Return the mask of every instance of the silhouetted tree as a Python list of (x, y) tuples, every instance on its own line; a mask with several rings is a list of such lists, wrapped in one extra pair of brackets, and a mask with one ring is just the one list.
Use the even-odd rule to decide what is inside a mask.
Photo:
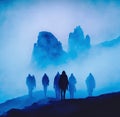
[(75, 86), (77, 82), (76, 83), (76, 79), (74, 75), (73, 74), (72, 72), (69, 78), (69, 86), (70, 98), (74, 98), (74, 94), (76, 90), (76, 87)]
[(66, 90), (68, 89), (68, 77), (65, 72), (64, 70), (60, 76), (59, 83), (59, 84), (61, 95), (61, 99), (65, 99)]
[(96, 84), (95, 85), (95, 80), (92, 74), (90, 73), (88, 77), (86, 79), (86, 84), (89, 97), (90, 96), (92, 96), (92, 94)]
[(60, 92), (59, 83), (60, 75), (58, 71), (54, 79), (54, 87), (57, 100), (58, 99), (60, 98)]
[(49, 79), (46, 73), (45, 73), (42, 78), (42, 83), (44, 91), (44, 94), (46, 98), (47, 88), (49, 84)]
[(30, 97), (32, 97), (32, 93), (34, 88), (36, 87), (36, 82), (34, 74), (32, 77), (29, 73), (26, 79), (26, 84), (28, 88), (28, 93)]

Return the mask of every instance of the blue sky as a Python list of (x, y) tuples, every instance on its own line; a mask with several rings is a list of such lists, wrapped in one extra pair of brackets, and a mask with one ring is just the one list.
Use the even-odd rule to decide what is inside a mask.
[[(78, 25), (80, 25), (83, 29), (85, 33), (90, 35), (92, 39), (92, 43), (94, 44), (102, 41), (111, 39), (116, 37), (119, 36), (120, 30), (119, 32), (120, 22), (120, 15), (119, 8), (120, 10), (120, 5), (118, 0), (66, 0), (17, 0), (6, 0), (2, 2), (1, 3), (2, 7), (1, 8), (1, 17), (0, 21), (2, 26), (1, 29), (1, 33), (6, 40), (6, 36), (5, 38), (3, 32), (4, 31), (6, 30), (7, 35), (12, 35), (14, 32), (15, 34), (14, 30), (18, 32), (22, 32), (22, 31), (26, 30), (26, 34), (24, 35), (28, 35), (30, 30), (32, 32), (31, 35), (33, 35), (35, 39), (36, 37), (34, 36), (37, 36), (38, 32), (43, 30), (47, 30), (54, 33), (59, 39), (63, 41), (65, 46), (67, 46), (67, 41), (69, 33), (70, 32)], [(11, 28), (12, 25), (13, 30)], [(12, 2), (9, 1), (14, 1)]]

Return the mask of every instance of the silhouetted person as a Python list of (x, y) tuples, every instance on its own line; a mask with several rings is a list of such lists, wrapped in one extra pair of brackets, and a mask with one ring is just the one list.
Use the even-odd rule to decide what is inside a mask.
[(68, 78), (64, 70), (60, 76), (59, 83), (59, 84), (61, 95), (61, 99), (65, 99), (66, 90), (68, 89)]
[(32, 93), (34, 88), (36, 87), (36, 82), (34, 74), (32, 77), (29, 73), (26, 79), (26, 84), (28, 88), (28, 93), (30, 97), (32, 97)]
[(54, 87), (57, 100), (58, 99), (60, 98), (60, 92), (59, 83), (60, 75), (58, 71), (54, 79)]
[(42, 78), (42, 83), (44, 91), (44, 94), (46, 98), (47, 88), (49, 84), (49, 79), (46, 73), (45, 73)]
[(76, 86), (75, 86), (77, 82), (76, 83), (76, 79), (74, 75), (72, 74), (74, 73), (72, 73), (69, 78), (69, 86), (70, 98), (74, 98), (74, 94), (76, 90)]
[(92, 74), (90, 73), (88, 77), (86, 78), (86, 82), (88, 94), (88, 96), (92, 96), (93, 91), (95, 87), (95, 80)]

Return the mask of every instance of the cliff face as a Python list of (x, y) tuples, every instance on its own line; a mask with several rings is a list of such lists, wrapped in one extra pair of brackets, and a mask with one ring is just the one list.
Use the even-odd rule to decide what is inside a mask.
[(62, 44), (53, 34), (49, 32), (43, 31), (39, 33), (37, 42), (34, 44), (32, 56), (32, 64), (38, 67), (43, 68), (44, 68), (50, 65), (59, 65), (70, 62), (68, 61), (70, 60), (74, 60), (79, 57), (82, 61), (83, 58), (83, 61), (85, 57), (90, 54), (89, 51), (89, 50), (93, 52), (94, 54), (94, 52), (98, 53), (104, 49), (104, 50), (109, 48), (114, 49), (114, 47), (116, 47), (120, 45), (120, 37), (117, 38), (112, 40), (103, 42), (96, 45), (91, 45), (91, 40), (89, 35), (84, 35), (84, 33), (81, 27), (79, 26), (77, 26), (74, 30), (74, 31), (69, 34), (68, 41), (68, 50), (66, 53), (63, 49)]
[(46, 67), (50, 65), (57, 65), (65, 63), (69, 60), (74, 59), (79, 55), (84, 53), (84, 51), (89, 49), (90, 47), (90, 39), (89, 35), (84, 36), (84, 34), (80, 26), (78, 26), (73, 30), (75, 31), (69, 34), (68, 43), (68, 52), (66, 52), (64, 51), (61, 43), (53, 34), (49, 32), (43, 31), (39, 33), (37, 42), (34, 44), (32, 56), (32, 64), (38, 67), (42, 67), (42, 68)]
[(77, 26), (74, 30), (74, 31), (69, 34), (68, 43), (68, 49), (69, 47), (68, 51), (70, 55), (72, 58), (76, 58), (79, 54), (83, 53), (85, 50), (90, 48), (90, 36), (88, 35), (84, 36), (84, 33), (81, 27), (79, 26)]
[(52, 64), (56, 65), (62, 63), (64, 59), (63, 59), (66, 53), (65, 52), (62, 47), (62, 45), (60, 41), (58, 41), (58, 40), (53, 34), (49, 32), (43, 31), (44, 32), (40, 32), (38, 36), (38, 40), (37, 41), (34, 45), (32, 56), (32, 62), (36, 65), (40, 67), (46, 67), (48, 65)]

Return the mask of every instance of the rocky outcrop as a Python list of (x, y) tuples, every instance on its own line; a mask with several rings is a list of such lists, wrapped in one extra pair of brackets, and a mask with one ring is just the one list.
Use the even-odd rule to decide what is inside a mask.
[(68, 50), (69, 54), (72, 58), (76, 58), (79, 54), (83, 53), (86, 49), (90, 48), (90, 36), (88, 35), (87, 34), (85, 38), (84, 33), (81, 27), (79, 26), (78, 26), (73, 30), (75, 31), (69, 34), (68, 43)]
[(32, 56), (32, 64), (38, 67), (43, 68), (44, 68), (50, 65), (57, 65), (65, 63), (76, 58), (80, 55), (85, 53), (85, 51), (89, 49), (91, 45), (90, 44), (90, 36), (88, 35), (84, 36), (84, 32), (82, 30), (80, 26), (78, 26), (73, 30), (75, 31), (69, 34), (68, 43), (68, 52), (66, 52), (64, 51), (61, 43), (53, 34), (49, 32), (43, 31), (39, 33), (37, 42), (34, 45)]
[(65, 59), (64, 58), (66, 55), (65, 51), (63, 50), (61, 42), (59, 41), (58, 40), (53, 34), (49, 32), (43, 31), (44, 32), (40, 32), (38, 36), (38, 40), (37, 41), (34, 45), (32, 56), (32, 62), (33, 64), (38, 66), (41, 67), (45, 67), (49, 65), (57, 65), (61, 63), (64, 63)]

